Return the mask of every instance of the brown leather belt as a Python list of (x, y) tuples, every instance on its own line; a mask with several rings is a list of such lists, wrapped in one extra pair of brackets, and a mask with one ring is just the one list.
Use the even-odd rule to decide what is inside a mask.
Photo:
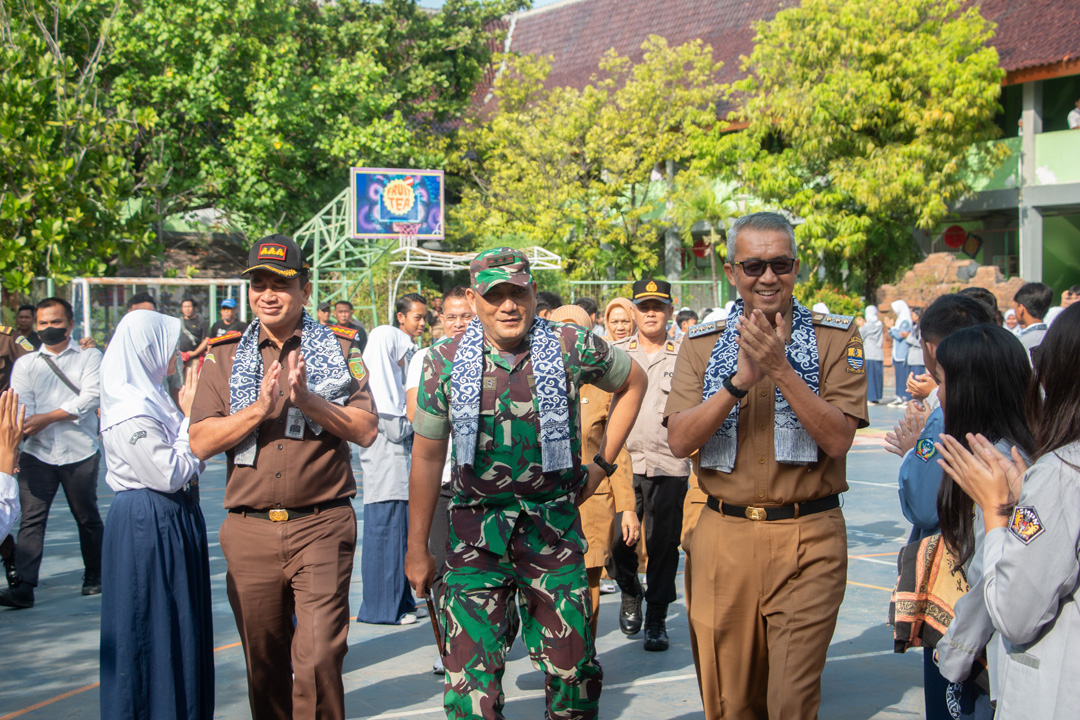
[(296, 508), (274, 508), (267, 510), (260, 510), (244, 507), (228, 509), (230, 513), (241, 514), (246, 517), (268, 520), (272, 522), (285, 522), (302, 518), (342, 506), (351, 505), (351, 498), (339, 498), (339, 499), (320, 504)]
[(829, 496), (809, 501), (790, 505), (770, 507), (759, 507), (735, 505), (720, 501), (716, 498), (709, 496), (706, 501), (707, 507), (726, 516), (740, 517), (756, 521), (762, 520), (767, 521), (796, 518), (822, 512), (836, 508), (840, 506), (839, 494)]

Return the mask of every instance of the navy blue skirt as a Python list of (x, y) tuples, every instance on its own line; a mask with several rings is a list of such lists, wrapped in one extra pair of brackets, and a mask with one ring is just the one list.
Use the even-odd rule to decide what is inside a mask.
[(117, 493), (105, 521), (102, 566), (101, 679), (101, 717), (111, 720), (208, 719), (213, 718), (214, 694), (213, 635), (208, 550), (205, 522), (200, 508), (184, 491), (168, 494), (142, 489)]
[(408, 501), (385, 501), (364, 504), (361, 553), (362, 603), (357, 616), (358, 622), (377, 624), (396, 624), (404, 614), (415, 612), (416, 606), (404, 569), (408, 529)]

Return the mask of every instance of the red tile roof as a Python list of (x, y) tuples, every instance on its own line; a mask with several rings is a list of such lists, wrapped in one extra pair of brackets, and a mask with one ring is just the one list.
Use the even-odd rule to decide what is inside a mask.
[[(715, 59), (725, 62), (718, 79), (726, 83), (741, 75), (739, 57), (752, 51), (753, 21), (771, 19), (779, 10), (798, 4), (797, 0), (567, 0), (563, 2), (518, 14), (511, 24), (511, 51), (554, 56), (550, 85), (583, 87), (597, 70), (599, 59), (610, 47), (636, 61), (641, 55), (640, 46), (650, 33), (664, 36), (673, 47), (698, 37), (713, 47)], [(1002, 67), (1009, 72), (1080, 58), (1080, 2), (1076, 0), (981, 0), (983, 16), (998, 23), (997, 33), (993, 42), (1000, 55)]]

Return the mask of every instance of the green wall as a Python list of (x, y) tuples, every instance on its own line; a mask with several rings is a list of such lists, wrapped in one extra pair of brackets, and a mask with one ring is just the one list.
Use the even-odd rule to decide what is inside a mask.
[(1064, 216), (1043, 217), (1043, 281), (1055, 290), (1055, 305), (1059, 303), (1061, 291), (1076, 284), (1080, 284), (1080, 215), (1068, 215)]

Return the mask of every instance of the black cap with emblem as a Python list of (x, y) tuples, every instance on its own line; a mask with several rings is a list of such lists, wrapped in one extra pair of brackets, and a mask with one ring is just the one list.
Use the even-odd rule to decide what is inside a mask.
[(260, 269), (269, 271), (282, 276), (291, 278), (302, 274), (306, 275), (308, 266), (304, 261), (303, 254), (299, 246), (289, 237), (277, 233), (263, 238), (253, 245), (249, 253), (247, 267), (242, 274), (247, 274)]
[(669, 304), (672, 302), (671, 289), (671, 284), (665, 280), (649, 279), (643, 279), (635, 282), (632, 287), (632, 300), (636, 305), (643, 301), (653, 299)]

